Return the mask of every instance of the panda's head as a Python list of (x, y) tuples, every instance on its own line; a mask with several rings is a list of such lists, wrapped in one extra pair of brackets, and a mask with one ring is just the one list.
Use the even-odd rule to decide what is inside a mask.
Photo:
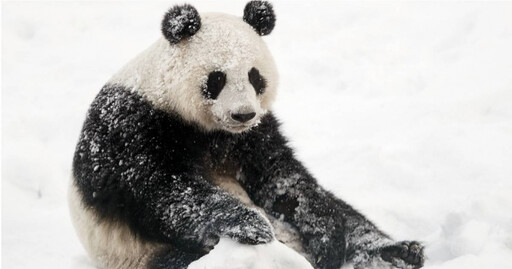
[(148, 61), (159, 66), (152, 76), (159, 76), (157, 88), (152, 90), (152, 100), (161, 106), (176, 112), (186, 120), (195, 124), (206, 130), (223, 130), (234, 133), (243, 132), (258, 124), (260, 119), (269, 109), (275, 97), (278, 80), (277, 71), (272, 57), (261, 36), (269, 34), (275, 26), (275, 16), (271, 5), (264, 1), (251, 1), (245, 7), (243, 18), (217, 13), (199, 14), (195, 8), (186, 4), (172, 7), (165, 15), (161, 26), (164, 38), (152, 49), (160, 52)]

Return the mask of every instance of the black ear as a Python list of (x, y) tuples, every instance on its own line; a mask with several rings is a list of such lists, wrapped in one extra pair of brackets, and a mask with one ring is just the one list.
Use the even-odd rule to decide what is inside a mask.
[(164, 17), (162, 22), (161, 29), (163, 34), (170, 43), (175, 44), (184, 38), (192, 36), (200, 29), (201, 24), (201, 20), (199, 14), (196, 9), (192, 6), (188, 4), (174, 6), (168, 10)]
[(251, 1), (245, 6), (243, 20), (253, 27), (258, 34), (262, 36), (270, 34), (273, 29), (275, 25), (276, 20), (272, 5), (266, 1)]

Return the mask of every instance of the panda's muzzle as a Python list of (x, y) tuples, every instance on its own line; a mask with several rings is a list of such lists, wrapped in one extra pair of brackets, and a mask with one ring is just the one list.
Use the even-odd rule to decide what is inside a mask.
[(232, 119), (239, 122), (244, 123), (252, 119), (256, 116), (256, 114), (255, 112), (252, 112), (248, 113), (232, 113), (231, 116)]

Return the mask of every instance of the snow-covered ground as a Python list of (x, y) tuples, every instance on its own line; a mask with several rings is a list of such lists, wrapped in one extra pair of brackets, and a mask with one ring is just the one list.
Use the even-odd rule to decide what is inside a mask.
[[(427, 269), (512, 268), (512, 2), (302, 2), (274, 2), (278, 20), (276, 30), (266, 38), (281, 73), (281, 86), (275, 110), (284, 123), (283, 130), (290, 138), (300, 157), (324, 186), (352, 204), (397, 239), (419, 239), (427, 245)], [(106, 80), (126, 62), (158, 38), (160, 19), (166, 9), (174, 3), (168, 2), (3, 2), (2, 25), (2, 148), (2, 264), (4, 268), (92, 268), (70, 224), (65, 197), (74, 148), (88, 105)], [(246, 1), (191, 1), (201, 11), (218, 11), (241, 15)]]

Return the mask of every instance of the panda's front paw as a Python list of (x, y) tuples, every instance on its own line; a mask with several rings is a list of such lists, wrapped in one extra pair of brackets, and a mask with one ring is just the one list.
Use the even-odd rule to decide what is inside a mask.
[(242, 244), (253, 244), (251, 245), (268, 243), (274, 240), (274, 236), (273, 229), (269, 221), (260, 213), (254, 210), (249, 209), (246, 211), (237, 215), (225, 223), (224, 227), (221, 227), (221, 235), (223, 235), (232, 238)]
[(380, 253), (383, 260), (390, 263), (395, 267), (404, 269), (409, 268), (419, 268), (423, 267), (425, 257), (423, 252), (424, 248), (421, 244), (415, 241), (403, 241), (392, 245), (381, 248)]

